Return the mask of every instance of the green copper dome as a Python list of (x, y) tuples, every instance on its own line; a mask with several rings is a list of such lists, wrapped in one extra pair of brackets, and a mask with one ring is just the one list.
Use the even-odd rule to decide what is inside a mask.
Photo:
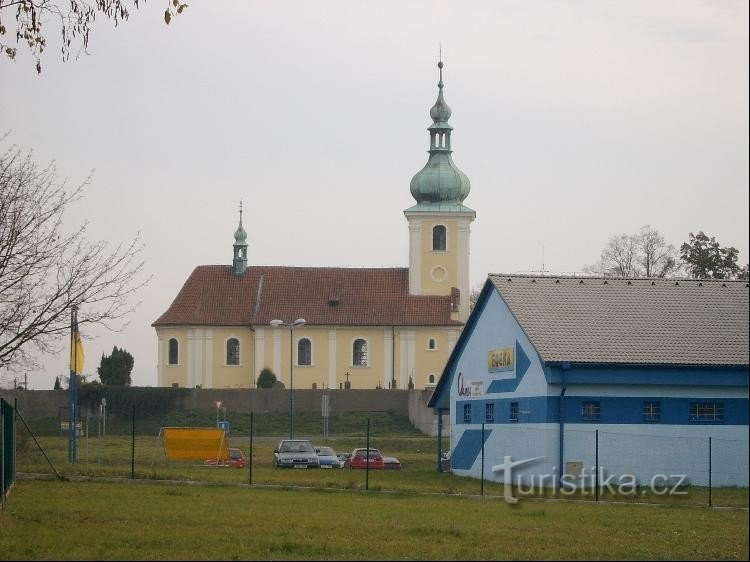
[(451, 156), (451, 151), (450, 139), (452, 128), (448, 123), (452, 111), (443, 98), (442, 61), (437, 64), (440, 70), (439, 90), (438, 97), (430, 112), (433, 123), (428, 129), (430, 137), (429, 159), (424, 168), (411, 179), (410, 192), (417, 202), (417, 208), (433, 208), (437, 206), (446, 210), (469, 210), (462, 205), (463, 200), (468, 196), (471, 187), (469, 179), (454, 163)]
[(240, 221), (240, 223), (238, 227), (234, 234), (235, 241), (235, 245), (246, 245), (247, 234)]

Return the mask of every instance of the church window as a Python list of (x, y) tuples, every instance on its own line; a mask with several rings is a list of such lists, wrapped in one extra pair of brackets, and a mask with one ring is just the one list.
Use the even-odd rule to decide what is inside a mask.
[(429, 338), (428, 341), (427, 349), (430, 350), (436, 350), (437, 348), (436, 342), (435, 338)]
[(179, 347), (177, 339), (170, 337), (168, 347), (168, 365), (178, 365), (178, 353)]
[(428, 384), (433, 385), (431, 384), (435, 384), (435, 376), (434, 374), (430, 374), (428, 377)]
[(239, 340), (236, 338), (229, 338), (226, 343), (226, 365), (240, 365), (240, 349)]
[(443, 225), (436, 225), (433, 229), (433, 251), (446, 251), (446, 227)]
[(358, 366), (368, 366), (368, 349), (366, 340), (362, 339), (355, 339), (353, 346), (353, 365)]
[(307, 338), (302, 338), (298, 341), (297, 358), (297, 365), (308, 366), (312, 365), (311, 356), (311, 341)]

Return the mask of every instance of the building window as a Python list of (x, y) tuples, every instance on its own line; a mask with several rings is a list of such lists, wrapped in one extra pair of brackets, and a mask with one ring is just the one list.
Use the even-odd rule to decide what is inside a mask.
[(428, 338), (427, 347), (428, 350), (436, 350), (437, 346), (435, 338)]
[(717, 402), (690, 402), (689, 419), (690, 422), (723, 422), (724, 420), (723, 403)]
[(434, 374), (430, 374), (428, 377), (428, 384), (434, 385), (435, 383), (435, 376)]
[(643, 401), (643, 422), (659, 422), (661, 413), (660, 408), (660, 402), (656, 401)]
[(471, 403), (467, 403), (463, 405), (463, 417), (464, 423), (471, 423), (472, 419), (472, 412)]
[(485, 422), (488, 423), (494, 423), (495, 419), (494, 407), (494, 403), (486, 403), (485, 406)]
[(168, 347), (168, 365), (178, 365), (179, 354), (178, 353), (179, 347), (177, 339), (170, 337)]
[(437, 225), (433, 227), (433, 251), (446, 251), (446, 227), (443, 225)]
[(582, 417), (584, 421), (600, 421), (600, 401), (584, 401), (582, 405)]
[(366, 340), (362, 339), (355, 339), (353, 346), (353, 366), (368, 366), (368, 348)]
[(510, 408), (509, 421), (512, 422), (518, 422), (519, 420), (519, 403), (517, 402), (511, 402), (510, 404)]
[(311, 341), (307, 338), (302, 338), (298, 341), (297, 358), (297, 365), (304, 366), (308, 366), (312, 365), (311, 356)]
[(229, 338), (226, 343), (226, 365), (240, 365), (240, 349), (239, 340), (236, 338)]

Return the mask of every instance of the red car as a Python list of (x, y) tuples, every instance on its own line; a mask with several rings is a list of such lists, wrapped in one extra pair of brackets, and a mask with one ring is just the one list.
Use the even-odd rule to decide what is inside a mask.
[(205, 460), (203, 465), (243, 468), (246, 466), (246, 460), (242, 451), (237, 448), (229, 448), (229, 457), (227, 460), (223, 460), (214, 458)]
[[(346, 462), (346, 466), (351, 469), (367, 469), (368, 459), (367, 448), (356, 448), (352, 453), (348, 460)], [(369, 469), (380, 470), (385, 469), (383, 456), (378, 449), (369, 448)]]

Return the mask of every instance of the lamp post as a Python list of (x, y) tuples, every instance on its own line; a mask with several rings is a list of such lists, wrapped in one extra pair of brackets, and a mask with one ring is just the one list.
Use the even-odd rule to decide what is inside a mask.
[(293, 440), (294, 426), (294, 397), (293, 374), (293, 331), (295, 327), (300, 327), (306, 324), (305, 319), (300, 318), (290, 323), (286, 323), (278, 319), (271, 320), (270, 325), (273, 327), (289, 327), (290, 331), (290, 381), (289, 404), (289, 438)]

